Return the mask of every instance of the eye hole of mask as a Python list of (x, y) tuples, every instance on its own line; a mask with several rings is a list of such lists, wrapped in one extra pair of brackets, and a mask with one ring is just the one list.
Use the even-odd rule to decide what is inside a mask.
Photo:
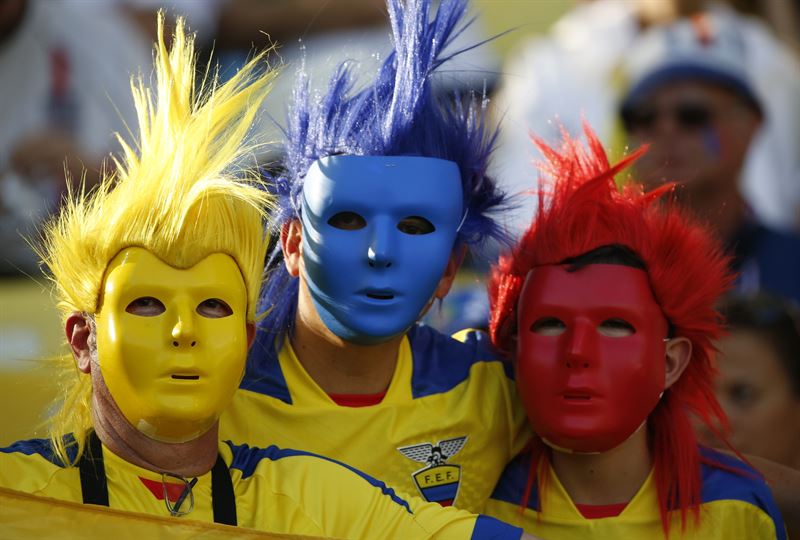
[(557, 336), (563, 333), (566, 329), (565, 323), (559, 319), (554, 317), (543, 317), (533, 323), (530, 328), (531, 332), (544, 336)]
[(636, 333), (634, 326), (623, 319), (617, 318), (612, 318), (604, 321), (598, 326), (598, 332), (607, 337), (627, 337)]
[(196, 312), (200, 315), (207, 318), (221, 318), (228, 317), (234, 313), (227, 303), (220, 299), (216, 298), (212, 298), (204, 301), (199, 304), (196, 309)]
[(129, 303), (125, 310), (127, 312), (136, 316), (149, 317), (158, 316), (166, 311), (164, 304), (159, 300), (153, 297), (140, 297)]
[(397, 225), (397, 229), (402, 232), (409, 235), (423, 235), (432, 233), (436, 230), (433, 224), (428, 220), (420, 216), (409, 216), (402, 219)]
[(354, 212), (346, 211), (337, 213), (328, 220), (328, 224), (335, 228), (343, 230), (358, 230), (364, 228), (366, 225), (366, 220), (360, 215)]

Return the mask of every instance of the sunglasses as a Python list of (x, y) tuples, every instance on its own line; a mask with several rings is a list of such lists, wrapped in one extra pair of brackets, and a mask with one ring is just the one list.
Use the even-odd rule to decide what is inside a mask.
[(629, 133), (652, 129), (663, 115), (668, 115), (682, 129), (688, 131), (696, 131), (704, 129), (710, 126), (714, 118), (714, 112), (707, 104), (696, 102), (675, 103), (672, 107), (657, 108), (651, 103), (643, 103), (624, 108), (621, 112), (622, 121), (625, 128)]

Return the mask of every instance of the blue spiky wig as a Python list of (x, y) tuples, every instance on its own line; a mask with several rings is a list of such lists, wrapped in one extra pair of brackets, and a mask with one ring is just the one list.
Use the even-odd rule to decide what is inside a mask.
[[(476, 100), (475, 96), (437, 97), (432, 90), (432, 77), (439, 66), (472, 46), (443, 56), (442, 52), (473, 20), (466, 20), (467, 0), (442, 0), (432, 16), (431, 0), (387, 0), (394, 47), (380, 68), (374, 83), (356, 92), (351, 64), (340, 63), (322, 95), (312, 95), (309, 86), (309, 74), (300, 68), (288, 117), (283, 172), (272, 180), (280, 202), (274, 222), (277, 229), (299, 216), (305, 175), (315, 160), (332, 155), (394, 156), (405, 155), (439, 158), (455, 162), (460, 170), (466, 216), (456, 238), (456, 246), (475, 246), (491, 239), (507, 241), (494, 216), (504, 205), (507, 199), (485, 172), (498, 133), (484, 124), (485, 100)], [(267, 265), (272, 269), (265, 284), (262, 308), (268, 313), (261, 326), (263, 331), (280, 335), (292, 326), (299, 284), (283, 268), (281, 246), (276, 246)]]

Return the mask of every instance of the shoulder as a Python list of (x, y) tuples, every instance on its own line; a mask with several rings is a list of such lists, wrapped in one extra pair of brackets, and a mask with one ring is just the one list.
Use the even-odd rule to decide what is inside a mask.
[[(793, 231), (778, 229), (761, 224), (759, 225), (761, 240), (764, 245), (772, 250), (795, 248), (800, 247), (800, 236)], [(800, 261), (800, 256), (796, 252), (788, 253), (788, 255), (792, 256), (792, 260)]]
[(771, 492), (760, 474), (747, 464), (733, 457), (701, 446), (702, 504), (723, 501), (731, 501), (745, 504), (742, 507), (749, 511), (761, 514), (767, 517), (773, 522), (778, 538), (783, 538), (782, 533), (784, 529), (782, 517)]
[(752, 238), (755, 243), (754, 250), (758, 261), (775, 262), (788, 269), (795, 269), (800, 268), (800, 235), (792, 231), (779, 229), (759, 223), (755, 223), (750, 226), (741, 237), (740, 241), (746, 242)]
[(779, 230), (757, 223), (748, 225), (738, 239), (738, 250), (742, 255), (741, 281), (754, 280), (762, 288), (773, 293), (800, 301), (800, 282), (796, 279), (800, 271), (800, 236), (792, 231)]
[(703, 503), (723, 499), (732, 499), (741, 500), (765, 508), (772, 499), (771, 493), (759, 472), (737, 458), (706, 447), (700, 447), (701, 465), (701, 472), (703, 485), (702, 492)]
[[(52, 443), (49, 439), (30, 439), (16, 442), (5, 448), (0, 448), (0, 459), (6, 460), (15, 459), (29, 460), (32, 462), (37, 462), (48, 463), (54, 466), (63, 468), (66, 466), (56, 455)], [(69, 440), (73, 439), (69, 436)]]
[[(518, 506), (522, 504), (531, 466), (532, 453), (528, 450), (524, 450), (508, 463), (502, 473), (492, 493), (490, 498), (495, 501), (499, 501)], [(528, 509), (539, 511), (539, 506), (538, 486), (535, 482), (531, 490), (527, 505)]]
[(6, 448), (0, 448), (0, 486), (27, 493), (41, 494), (63, 498), (70, 498), (62, 493), (64, 486), (70, 485), (73, 480), (77, 480), (78, 476), (77, 469), (66, 465), (56, 455), (49, 439), (32, 439), (16, 442)]
[(275, 334), (259, 328), (254, 342), (249, 351), (245, 373), (239, 388), (272, 397), (290, 405), (293, 403), (291, 394), (279, 360), (279, 352), (276, 346), (276, 338)]
[(478, 331), (463, 331), (456, 334), (458, 339), (445, 335), (428, 326), (418, 325), (407, 332), (413, 360), (412, 393), (415, 398), (449, 391), (471, 378), (474, 366), (481, 366), (483, 373), (495, 374), (500, 379), (511, 379), (510, 367), (491, 346), (488, 336)]

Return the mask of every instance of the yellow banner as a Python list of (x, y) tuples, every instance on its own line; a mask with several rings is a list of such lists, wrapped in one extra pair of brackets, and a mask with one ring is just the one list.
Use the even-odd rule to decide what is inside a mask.
[(197, 521), (181, 518), (169, 518), (116, 510), (97, 506), (72, 503), (0, 488), (0, 536), (4, 540), (31, 540), (35, 539), (70, 540), (214, 540), (315, 540), (311, 537), (266, 533), (253, 530)]

